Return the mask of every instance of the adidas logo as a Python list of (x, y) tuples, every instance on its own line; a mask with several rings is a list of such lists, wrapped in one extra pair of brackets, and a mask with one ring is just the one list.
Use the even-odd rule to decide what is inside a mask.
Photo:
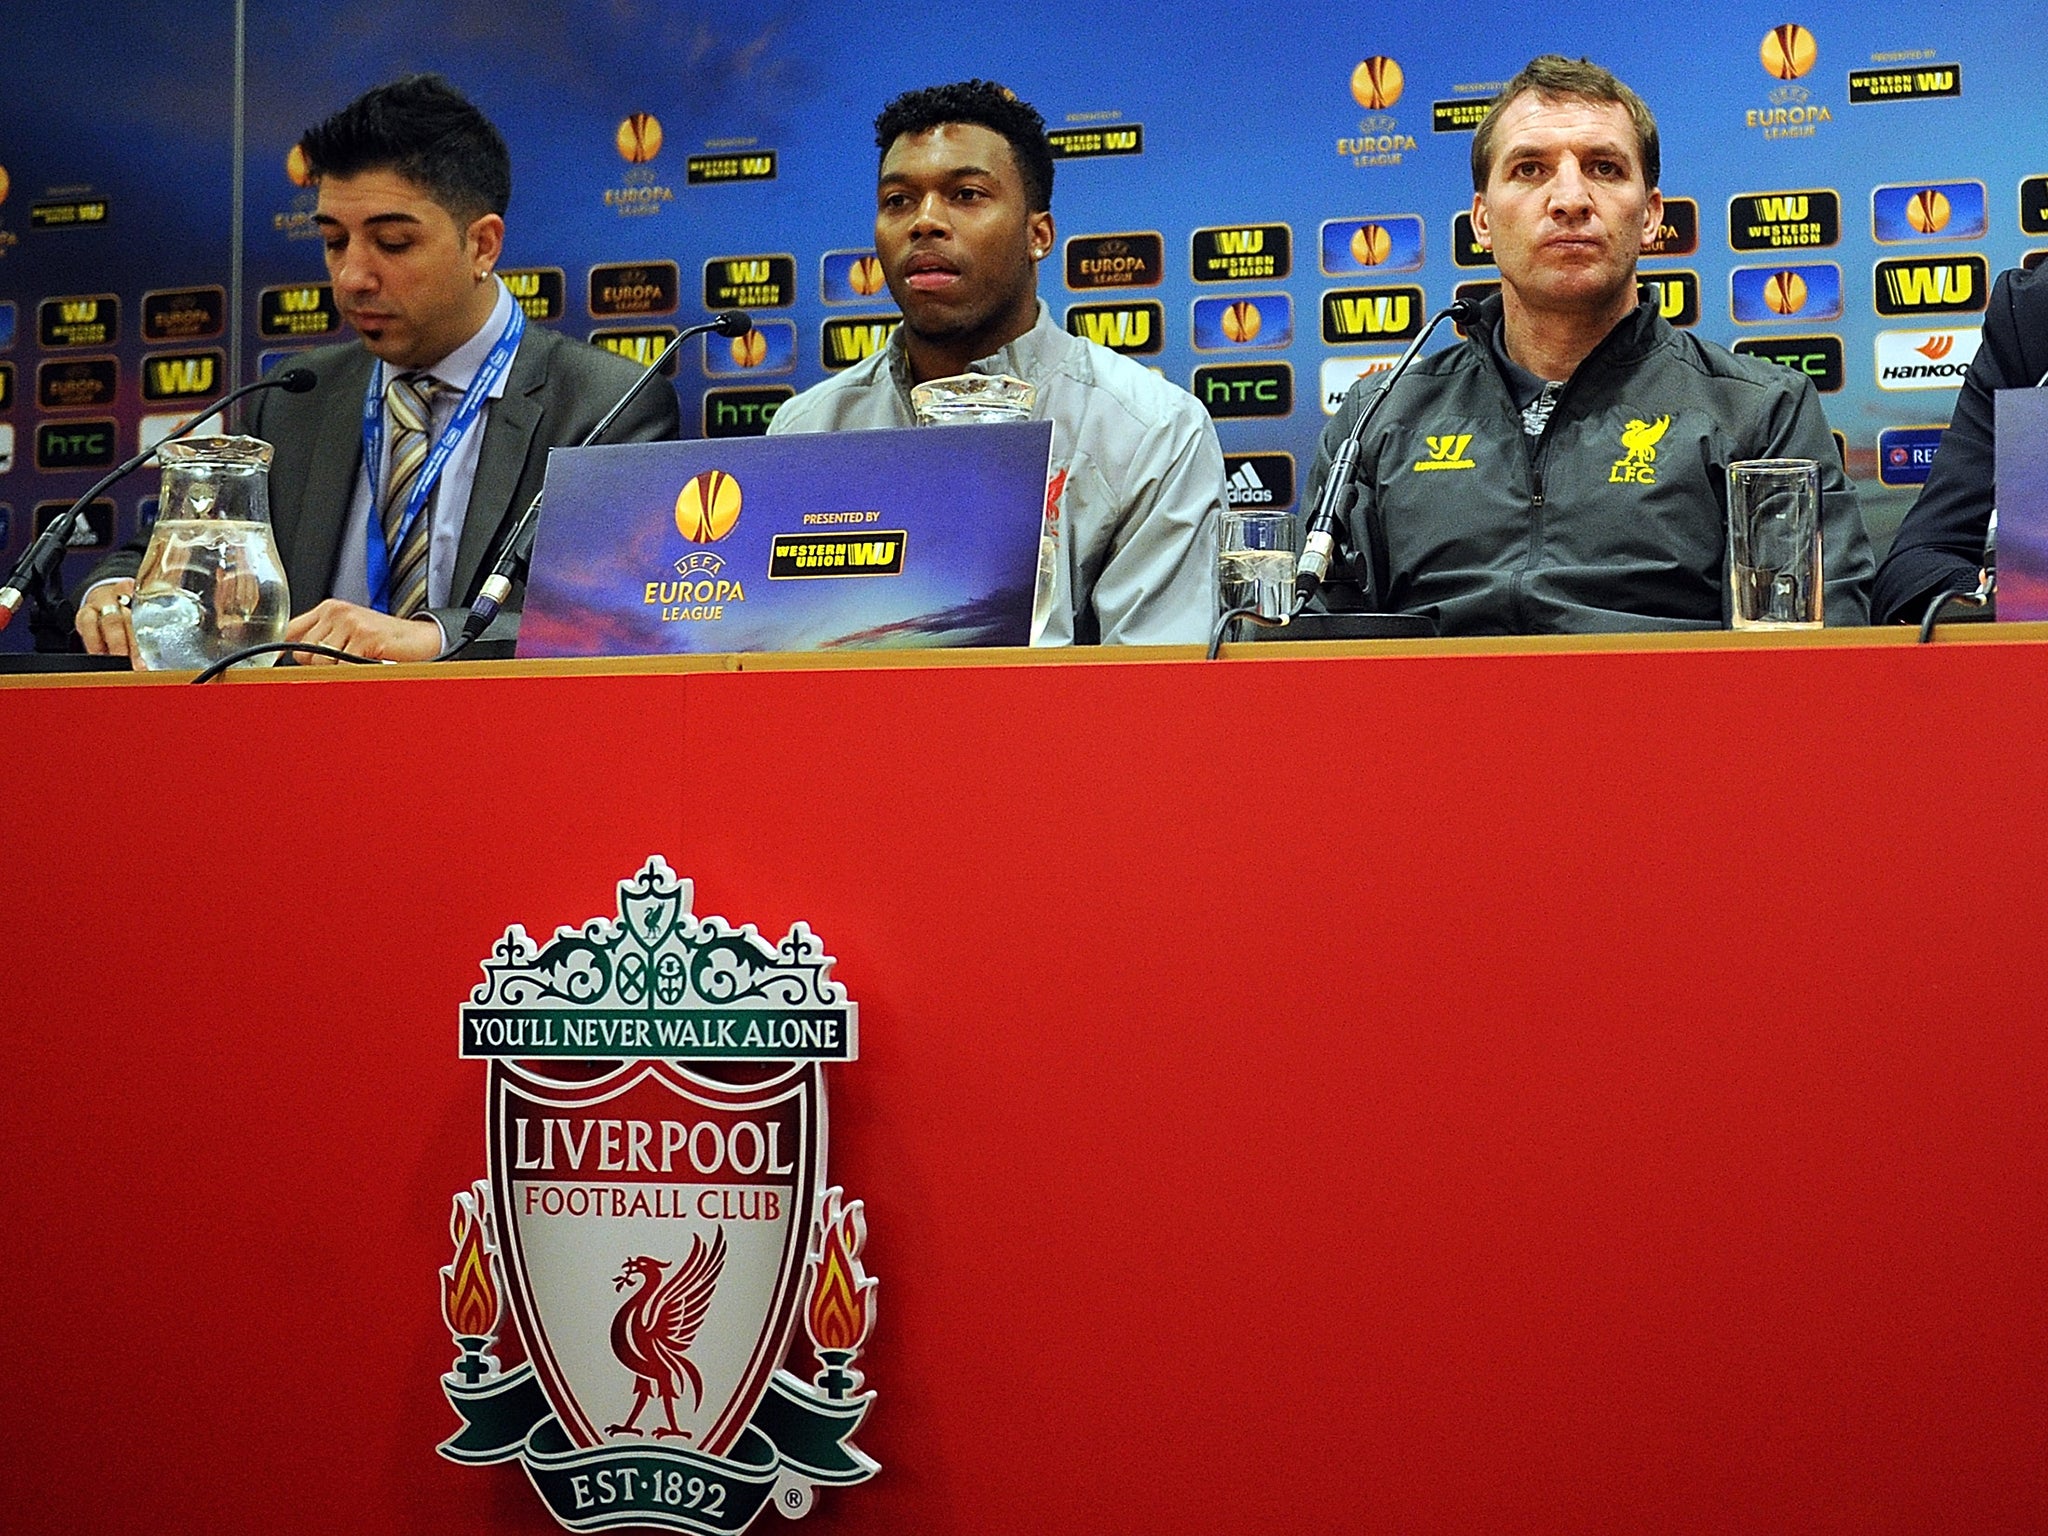
[(1258, 475), (1252, 462), (1246, 461), (1225, 481), (1228, 503), (1233, 506), (1272, 504), (1275, 498), (1273, 492)]

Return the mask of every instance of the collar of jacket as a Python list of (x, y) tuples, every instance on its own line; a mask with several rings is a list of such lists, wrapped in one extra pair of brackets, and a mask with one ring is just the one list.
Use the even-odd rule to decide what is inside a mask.
[[(1653, 280), (1638, 281), (1638, 305), (1612, 328), (1580, 364), (1574, 376), (1589, 365), (1626, 367), (1642, 360), (1666, 340), (1671, 328), (1662, 318), (1658, 293)], [(1476, 326), (1469, 338), (1498, 373), (1498, 364), (1492, 358), (1491, 336), (1500, 325), (1504, 314), (1504, 301), (1498, 292), (1483, 299)]]

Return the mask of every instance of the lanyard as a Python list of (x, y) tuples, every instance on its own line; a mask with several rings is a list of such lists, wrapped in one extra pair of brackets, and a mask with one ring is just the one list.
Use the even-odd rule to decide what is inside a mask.
[[(398, 528), (397, 543), (401, 546), (424, 509), (449, 458), (476, 423), (493, 387), (509, 368), (524, 331), (526, 318), (523, 308), (515, 302), (507, 324), (464, 393), (454, 413), (435, 442), (416, 479)], [(367, 532), (366, 577), (372, 604), (378, 612), (390, 612), (389, 573), (391, 550), (383, 527), (381, 485), (383, 461), (385, 364), (380, 360), (372, 371), (364, 396), (362, 433), (365, 474), (369, 477), (371, 494)]]

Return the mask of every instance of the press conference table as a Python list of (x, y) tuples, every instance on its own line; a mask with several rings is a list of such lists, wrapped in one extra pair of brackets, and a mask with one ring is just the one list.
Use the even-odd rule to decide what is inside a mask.
[(555, 1529), (519, 1472), (443, 1462), (449, 1341), (437, 1307), (451, 1195), (484, 1174), (482, 1067), (456, 1059), (456, 1011), (509, 923), (539, 935), (613, 911), (614, 886), (656, 852), (695, 883), (696, 907), (776, 936), (810, 922), (861, 1009), (861, 1060), (831, 1070), (833, 1179), (866, 1203), (881, 1308), (863, 1368), (880, 1397), (858, 1438), (885, 1470), (809, 1515), (819, 1532), (2038, 1531), (2048, 1524), (2048, 1042), (2042, 1023), (2048, 629), (1980, 626), (1918, 648), (1907, 633), (1239, 647), (1210, 664), (1188, 651), (481, 664), (239, 676), (207, 689), (130, 676), (0, 681), (10, 762), (0, 920), (6, 951), (0, 1343), (10, 1400), (0, 1490), (8, 1530), (535, 1531)]

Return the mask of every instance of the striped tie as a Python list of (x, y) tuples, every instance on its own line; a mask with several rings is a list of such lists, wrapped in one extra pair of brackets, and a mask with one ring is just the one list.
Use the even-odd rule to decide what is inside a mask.
[(387, 586), (391, 614), (406, 618), (426, 608), (431, 519), (424, 507), (401, 543), (396, 543), (408, 502), (429, 452), (433, 398), (443, 387), (428, 374), (414, 373), (394, 376), (386, 387), (385, 402), (394, 431), (390, 467), (380, 519), (390, 557)]

